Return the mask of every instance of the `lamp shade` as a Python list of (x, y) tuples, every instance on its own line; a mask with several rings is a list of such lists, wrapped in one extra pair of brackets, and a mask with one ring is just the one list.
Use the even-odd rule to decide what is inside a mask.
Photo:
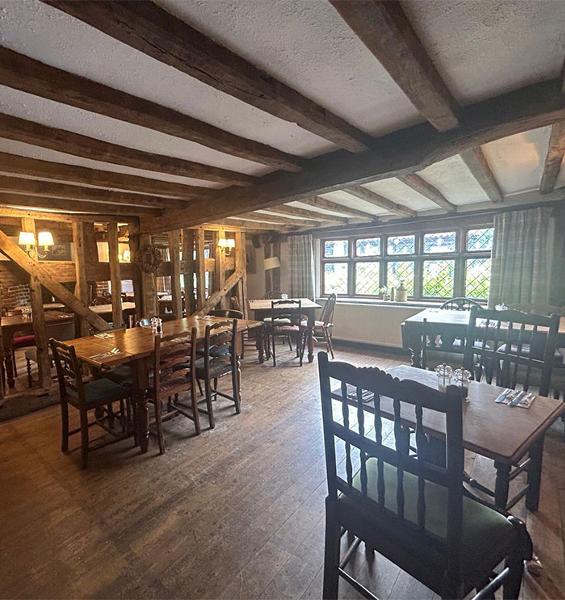
[(230, 249), (236, 248), (235, 247), (235, 239), (231, 238), (226, 238), (226, 247)]
[(20, 231), (19, 235), (18, 244), (24, 246), (34, 246), (35, 244), (35, 236), (33, 232)]
[(281, 265), (279, 257), (269, 257), (264, 260), (264, 270), (271, 270), (276, 268), (280, 268)]
[(42, 231), (38, 232), (38, 245), (44, 247), (53, 246), (54, 244), (52, 233), (48, 231)]

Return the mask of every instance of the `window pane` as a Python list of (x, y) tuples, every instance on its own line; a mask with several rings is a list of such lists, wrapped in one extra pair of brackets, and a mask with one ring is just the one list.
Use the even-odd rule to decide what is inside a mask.
[(360, 257), (369, 256), (376, 256), (380, 255), (380, 238), (370, 238), (368, 239), (362, 239), (356, 240), (356, 255)]
[(395, 255), (411, 254), (415, 253), (415, 235), (406, 235), (404, 236), (389, 236), (387, 242), (387, 250), (388, 254)]
[(487, 300), (488, 298), (490, 284), (491, 258), (474, 258), (465, 260), (465, 296), (472, 298)]
[(429, 233), (424, 234), (423, 245), (423, 249), (424, 253), (439, 253), (456, 252), (456, 232), (452, 231), (452, 232)]
[(324, 257), (348, 257), (348, 240), (332, 240), (330, 241), (324, 241)]
[(363, 295), (377, 295), (379, 292), (379, 278), (380, 266), (378, 262), (362, 262), (356, 263), (355, 278), (355, 293)]
[(485, 228), (481, 229), (472, 229), (467, 232), (467, 251), (488, 251), (492, 249), (492, 245), (494, 233), (494, 228)]
[(342, 294), (348, 294), (348, 263), (324, 263), (324, 293), (327, 294), (333, 293)]
[(387, 266), (387, 285), (390, 291), (390, 287), (399, 287), (401, 282), (403, 282), (409, 296), (414, 296), (414, 262), (410, 261), (390, 261)]
[(454, 274), (455, 260), (430, 260), (423, 262), (423, 296), (430, 297), (451, 298), (454, 294)]

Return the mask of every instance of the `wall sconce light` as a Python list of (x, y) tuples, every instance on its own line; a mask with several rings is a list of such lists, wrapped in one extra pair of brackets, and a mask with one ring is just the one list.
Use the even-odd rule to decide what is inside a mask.
[(233, 248), (235, 248), (235, 239), (231, 238), (220, 238), (218, 241), (218, 247), (221, 251), (225, 252), (226, 256), (230, 255)]
[(37, 241), (34, 233), (32, 232), (20, 231), (18, 240), (18, 244), (25, 247), (24, 248), (27, 254), (31, 257), (35, 254), (37, 258), (46, 258), (48, 251), (48, 249), (54, 245), (52, 233), (48, 231), (39, 231), (37, 237)]

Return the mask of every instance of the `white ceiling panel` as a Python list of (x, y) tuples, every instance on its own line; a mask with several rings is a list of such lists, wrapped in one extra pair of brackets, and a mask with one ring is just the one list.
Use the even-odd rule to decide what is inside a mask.
[(363, 185), (368, 189), (377, 193), (394, 202), (417, 211), (432, 209), (436, 209), (437, 205), (426, 198), (399, 180), (397, 179), (387, 179)]
[(384, 215), (389, 214), (387, 210), (360, 199), (344, 191), (337, 191), (319, 195), (336, 203), (370, 213), (376, 215)]

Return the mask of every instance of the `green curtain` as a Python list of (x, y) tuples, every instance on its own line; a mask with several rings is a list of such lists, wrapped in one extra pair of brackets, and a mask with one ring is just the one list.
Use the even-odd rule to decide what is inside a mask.
[(553, 207), (539, 207), (525, 210), (505, 212), (494, 216), (494, 236), (489, 304), (492, 308), (498, 304), (512, 305), (548, 305), (552, 270), (552, 260), (555, 244), (555, 223), (552, 215)]
[(296, 298), (307, 298), (314, 300), (315, 291), (314, 272), (314, 263), (313, 240), (312, 235), (295, 235), (289, 236), (290, 274), (290, 296)]

